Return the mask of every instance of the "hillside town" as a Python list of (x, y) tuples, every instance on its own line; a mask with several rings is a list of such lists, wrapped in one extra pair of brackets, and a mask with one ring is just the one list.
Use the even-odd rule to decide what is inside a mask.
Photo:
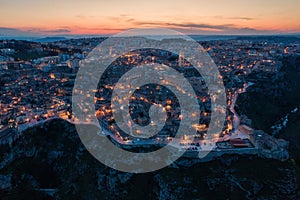
[[(75, 78), (80, 67), (80, 62), (99, 44), (106, 38), (83, 38), (44, 43), (15, 40), (0, 40), (0, 47), (0, 139), (0, 143), (11, 143), (22, 135), (23, 131), (30, 127), (43, 123), (48, 120), (59, 118), (66, 120), (72, 123), (79, 123), (72, 111), (72, 95)], [(262, 134), (251, 128), (251, 120), (235, 111), (235, 102), (239, 94), (244, 92), (255, 83), (255, 79), (265, 78), (262, 73), (274, 76), (280, 76), (279, 72), (282, 66), (282, 58), (292, 54), (300, 54), (300, 41), (289, 38), (271, 38), (261, 37), (254, 38), (240, 37), (236, 39), (204, 41), (199, 42), (207, 53), (211, 56), (218, 68), (226, 89), (227, 102), (226, 117), (223, 130), (213, 140), (216, 144), (216, 151), (227, 151), (233, 149), (240, 149), (244, 152), (256, 152), (262, 142)], [(128, 70), (140, 63), (149, 64), (156, 62), (165, 64), (176, 69), (184, 74), (196, 89), (197, 99), (201, 108), (201, 118), (198, 124), (192, 125), (198, 134), (195, 141), (184, 137), (178, 143), (178, 147), (191, 152), (198, 152), (204, 144), (209, 143), (206, 139), (206, 133), (211, 119), (211, 99), (207, 92), (207, 87), (202, 77), (193, 70), (193, 66), (184, 58), (184, 52), (180, 55), (160, 50), (138, 50), (121, 56), (112, 64), (110, 69), (104, 75), (95, 94), (96, 115), (105, 132), (122, 145), (134, 145), (145, 144), (146, 141), (132, 138), (117, 127), (114, 121), (110, 99), (111, 94), (118, 79)], [(167, 113), (169, 117), (165, 125), (158, 135), (150, 139), (153, 144), (166, 144), (175, 135), (182, 117), (178, 108), (178, 100), (166, 88), (155, 85), (146, 85), (137, 89), (131, 98), (130, 111), (132, 119), (138, 124), (145, 124), (149, 123), (146, 106), (154, 103), (159, 104)], [(270, 140), (278, 144), (274, 151), (282, 151), (287, 145), (284, 141)], [(289, 156), (284, 153), (276, 156), (283, 160)]]

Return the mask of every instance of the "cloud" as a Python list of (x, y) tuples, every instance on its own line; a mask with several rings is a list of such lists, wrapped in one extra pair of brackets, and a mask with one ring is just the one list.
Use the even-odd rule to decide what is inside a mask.
[(74, 17), (81, 19), (85, 19), (87, 17), (84, 15), (77, 15)]
[(69, 27), (64, 26), (56, 29), (49, 29), (31, 28), (27, 28), (21, 29), (5, 27), (0, 27), (0, 37), (3, 38), (19, 38), (24, 37), (28, 38), (39, 37), (50, 35), (63, 34), (71, 33), (71, 30), (67, 28)]
[(97, 32), (103, 34), (103, 32), (111, 33), (112, 32), (116, 33), (129, 30), (129, 28), (107, 28), (99, 26), (98, 28), (85, 28), (81, 27), (82, 30), (85, 30), (90, 33), (91, 32), (95, 34), (97, 34)]
[(0, 37), (34, 37), (39, 35), (36, 33), (34, 33), (30, 31), (26, 31), (14, 28), (2, 27), (0, 27)]
[(191, 28), (208, 29), (224, 30), (230, 28), (231, 28), (235, 25), (231, 24), (215, 25), (200, 23), (199, 24), (193, 23), (166, 23), (166, 25), (171, 26), (187, 28)]
[(68, 29), (55, 29), (53, 30), (46, 30), (43, 32), (48, 33), (69, 33), (72, 31)]
[(219, 15), (216, 16), (214, 16), (214, 18), (219, 19), (224, 19), (239, 20), (244, 20), (247, 21), (254, 20), (257, 18), (247, 17), (243, 17), (245, 16), (239, 17), (235, 16), (237, 17), (227, 17)]
[(234, 26), (234, 24), (227, 24), (217, 25), (202, 23), (178, 23), (160, 22), (153, 22), (137, 21), (132, 23), (136, 24), (134, 25), (145, 26), (152, 26), (169, 27), (187, 28), (208, 29), (221, 30), (223, 30), (227, 29), (235, 27)]
[(243, 20), (250, 21), (251, 20), (255, 20), (255, 18), (245, 17), (231, 17), (228, 19), (232, 19)]
[[(192, 23), (188, 22), (184, 23), (174, 23), (155, 21), (133, 21), (132, 24), (136, 26), (149, 27), (154, 27), (152, 26), (167, 28), (171, 28), (175, 29), (184, 33), (193, 34), (243, 34), (241, 35), (250, 34), (248, 35), (255, 34), (269, 34), (276, 33), (268, 30), (259, 30), (254, 28), (246, 27), (238, 27), (237, 25), (233, 24), (219, 24), (197, 23)], [(243, 18), (245, 21), (246, 19), (250, 20), (250, 18)]]
[(70, 33), (72, 32), (69, 28), (68, 26), (62, 26), (57, 28), (51, 29), (35, 28), (26, 28), (26, 31), (37, 34), (47, 35), (51, 35), (60, 34)]
[(76, 18), (83, 19), (91, 18), (95, 18), (97, 16), (91, 15), (82, 15), (78, 14), (80, 15), (75, 15)]

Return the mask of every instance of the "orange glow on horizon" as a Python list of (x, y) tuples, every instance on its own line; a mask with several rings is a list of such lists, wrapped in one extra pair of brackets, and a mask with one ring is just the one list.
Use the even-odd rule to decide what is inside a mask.
[(185, 2), (172, 0), (159, 1), (155, 0), (149, 1), (144, 1), (130, 0), (126, 1), (116, 0), (109, 1), (93, 0), (88, 1), (72, 0), (67, 0), (61, 1), (57, 0), (47, 1), (30, 0), (24, 1), (18, 0), (14, 1), (8, 0), (2, 0), (0, 11), (0, 32), (2, 27), (18, 29), (22, 31), (49, 35), (70, 34), (113, 34), (133, 28), (148, 27), (154, 27), (171, 28), (189, 34), (244, 34), (251, 33), (255, 34), (284, 33), (291, 33), (300, 32), (300, 15), (298, 10), (300, 6), (300, 1), (296, 0), (289, 0), (283, 1), (275, 0), (271, 2), (258, 0), (247, 1), (231, 0), (226, 1), (220, 0), (212, 0), (208, 1), (196, 0), (190, 0)]

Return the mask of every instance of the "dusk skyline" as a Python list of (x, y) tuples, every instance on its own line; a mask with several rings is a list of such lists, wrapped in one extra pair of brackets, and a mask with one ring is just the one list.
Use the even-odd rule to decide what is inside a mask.
[(157, 27), (174, 29), (187, 34), (221, 35), (258, 34), (288, 34), (300, 32), (300, 16), (298, 9), (300, 6), (300, 2), (295, 0), (279, 1), (261, 1), (257, 0), (251, 1), (240, 1), (234, 0), (226, 1), (215, 0), (209, 1), (195, 1), (197, 0), (173, 2), (175, 1), (125, 1), (113, 0), (109, 2), (103, 1), (90, 0), (89, 2), (76, 0), (71, 1), (67, 0), (62, 2), (57, 0), (49, 1), (41, 1), (33, 0), (23, 1), (17, 0), (13, 1), (1, 0), (0, 17), (0, 36), (29, 36), (86, 34), (105, 35), (114, 34), (124, 30), (135, 28), (148, 28)]
[(300, 0), (159, 0), (0, 0), (0, 200), (28, 199), (33, 200), (89, 199), (96, 200), (132, 200), (231, 199), (300, 200)]

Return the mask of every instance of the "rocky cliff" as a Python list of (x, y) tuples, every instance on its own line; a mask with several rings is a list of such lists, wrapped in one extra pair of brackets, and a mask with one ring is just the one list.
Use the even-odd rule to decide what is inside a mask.
[[(142, 199), (251, 199), (300, 199), (298, 177), (299, 171), (294, 162), (290, 160), (283, 162), (270, 159), (263, 159), (256, 156), (227, 155), (210, 162), (202, 163), (186, 158), (182, 158), (170, 166), (154, 172), (143, 174), (132, 174), (120, 172), (109, 168), (95, 160), (86, 150), (77, 136), (74, 126), (62, 120), (52, 120), (41, 126), (34, 127), (26, 131), (20, 139), (13, 143), (11, 149), (7, 146), (1, 146), (0, 175), (0, 193), (1, 199), (28, 199)], [(191, 165), (184, 164), (189, 162)]]

